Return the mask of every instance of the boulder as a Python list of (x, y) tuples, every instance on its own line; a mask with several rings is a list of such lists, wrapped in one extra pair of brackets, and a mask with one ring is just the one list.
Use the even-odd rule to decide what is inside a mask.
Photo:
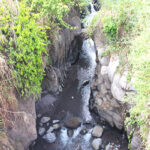
[(93, 128), (92, 135), (92, 136), (97, 137), (98, 137), (98, 138), (102, 136), (103, 130), (104, 129), (100, 126), (96, 126)]
[(71, 118), (65, 122), (65, 126), (69, 128), (74, 129), (78, 127), (79, 125), (80, 127), (81, 122), (80, 121), (77, 117), (73, 117)]
[(96, 138), (98, 139), (94, 139), (92, 142), (92, 146), (94, 149), (95, 150), (99, 150), (100, 147), (102, 143), (102, 139), (100, 138)]

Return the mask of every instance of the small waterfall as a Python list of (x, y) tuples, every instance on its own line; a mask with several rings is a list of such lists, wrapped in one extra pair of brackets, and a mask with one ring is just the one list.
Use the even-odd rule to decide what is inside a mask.
[[(83, 102), (82, 109), (82, 116), (84, 120), (88, 122), (91, 121), (92, 118), (90, 113), (89, 110), (89, 102), (91, 91), (90, 87), (90, 83), (91, 83), (95, 73), (96, 63), (96, 52), (94, 43), (92, 39), (88, 39), (83, 41), (82, 50), (80, 58), (81, 61), (82, 59), (82, 63), (84, 67), (81, 66), (81, 67), (78, 72), (79, 86), (78, 90), (79, 89), (81, 89), (82, 101)], [(82, 86), (85, 81), (89, 81), (89, 84), (87, 86), (83, 87)]]
[(94, 6), (92, 2), (90, 3), (91, 9), (91, 14), (96, 12), (94, 8)]
[(90, 14), (86, 16), (85, 20), (84, 27), (88, 27), (90, 24), (93, 18), (97, 13), (92, 2), (90, 2), (89, 6), (90, 4), (90, 11), (91, 13)]

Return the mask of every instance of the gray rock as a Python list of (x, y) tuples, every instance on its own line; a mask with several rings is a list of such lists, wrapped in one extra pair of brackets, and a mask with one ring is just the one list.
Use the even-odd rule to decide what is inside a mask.
[(102, 139), (100, 138), (96, 138), (98, 139), (94, 139), (92, 142), (92, 146), (94, 149), (95, 150), (99, 150), (100, 147), (102, 143)]
[(41, 116), (43, 115), (39, 114), (38, 113), (37, 118), (41, 118)]
[(53, 124), (60, 123), (60, 121), (58, 120), (53, 120), (52, 122)]
[(77, 117), (73, 117), (71, 118), (65, 122), (65, 126), (69, 128), (74, 129), (78, 127), (78, 125), (79, 127), (81, 123)]
[(68, 131), (67, 129), (67, 134), (70, 138), (71, 136), (72, 138), (74, 131), (69, 129)]
[(111, 56), (108, 68), (108, 76), (110, 81), (112, 82), (114, 77), (115, 72), (117, 71), (117, 67), (119, 66), (119, 56), (115, 55), (113, 56)]
[(47, 142), (51, 143), (54, 143), (56, 140), (56, 135), (53, 133), (50, 132), (48, 133), (47, 134), (43, 136), (43, 140), (44, 138)]
[(98, 138), (102, 136), (103, 130), (104, 129), (100, 126), (96, 126), (93, 128), (92, 135), (92, 136), (97, 137), (98, 137)]
[(50, 117), (42, 117), (41, 119), (41, 123), (48, 123), (46, 122), (50, 121)]
[(139, 134), (134, 134), (132, 139), (131, 142), (131, 150), (138, 150), (139, 146), (140, 148), (141, 142), (141, 138), (137, 135)]
[(59, 124), (54, 124), (53, 127), (54, 130), (59, 130), (61, 127), (61, 125)]
[(109, 64), (109, 58), (105, 56), (106, 57), (102, 57), (100, 60), (101, 65), (106, 66), (110, 65)]
[(38, 133), (40, 134), (38, 135), (43, 135), (45, 131), (45, 128), (41, 128), (40, 126)]
[(43, 125), (44, 124), (40, 122), (39, 125), (40, 126), (42, 127)]
[(52, 132), (55, 130), (53, 129), (55, 128), (51, 127), (47, 130), (47, 133)]
[(120, 77), (121, 76), (117, 73), (118, 74), (115, 74), (111, 88), (111, 90), (113, 97), (120, 101), (121, 103), (123, 99), (124, 99), (125, 93), (125, 92), (121, 87), (119, 83)]
[(46, 123), (47, 128), (50, 124), (49, 121), (48, 123)]

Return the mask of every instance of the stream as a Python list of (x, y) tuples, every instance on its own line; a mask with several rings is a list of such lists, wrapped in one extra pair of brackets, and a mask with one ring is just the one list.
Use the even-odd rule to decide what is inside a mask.
[[(51, 119), (49, 119), (43, 123), (41, 123), (42, 116), (38, 116), (37, 123), (37, 128), (38, 136), (37, 140), (32, 143), (29, 150), (93, 150), (92, 141), (96, 138), (92, 136), (93, 128), (97, 125), (102, 126), (103, 130), (102, 136), (100, 137), (102, 142), (97, 150), (128, 150), (128, 142), (125, 133), (109, 126), (108, 124), (100, 120), (97, 115), (89, 111), (89, 102), (91, 94), (91, 84), (95, 73), (96, 63), (96, 52), (94, 43), (92, 39), (85, 39), (83, 42), (82, 49), (80, 52), (79, 60), (67, 70), (67, 77), (64, 83), (64, 87), (62, 91), (59, 95), (55, 97), (51, 97), (47, 94), (43, 95), (43, 100), (44, 98), (48, 99), (52, 98), (55, 102), (54, 107), (54, 111), (51, 115), (47, 112), (46, 116), (50, 115)], [(66, 123), (71, 117), (76, 117), (80, 123), (77, 127), (73, 128), (67, 128)], [(88, 24), (91, 21), (96, 12), (91, 2), (91, 13), (87, 17)], [(44, 135), (48, 135), (47, 137)]]

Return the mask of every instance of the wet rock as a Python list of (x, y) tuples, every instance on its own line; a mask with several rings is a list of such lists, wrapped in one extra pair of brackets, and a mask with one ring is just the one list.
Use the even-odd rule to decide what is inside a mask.
[(82, 148), (79, 144), (76, 150), (82, 150)]
[(43, 125), (44, 124), (40, 122), (39, 125), (40, 126), (42, 127)]
[(50, 132), (48, 133), (47, 134), (43, 136), (43, 140), (44, 138), (47, 142), (51, 143), (54, 143), (56, 140), (56, 135), (53, 133)]
[(102, 139), (100, 138), (96, 138), (98, 139), (94, 139), (92, 142), (92, 146), (94, 149), (95, 150), (99, 150), (100, 147), (102, 143)]
[(45, 131), (45, 128), (41, 128), (40, 126), (38, 133), (40, 134), (38, 135), (43, 135)]
[(78, 127), (79, 125), (80, 127), (81, 122), (80, 121), (77, 117), (74, 117), (70, 118), (70, 119), (66, 121), (65, 126), (69, 128), (74, 129)]
[(41, 119), (41, 123), (48, 123), (46, 122), (50, 121), (50, 117), (42, 117)]
[(83, 87), (89, 84), (89, 80), (85, 80), (82, 84)]
[(82, 129), (80, 132), (81, 135), (85, 135), (88, 131), (87, 129)]
[(113, 150), (113, 146), (110, 144), (106, 145), (106, 146), (105, 150)]
[(55, 128), (51, 127), (47, 130), (47, 133), (52, 132), (55, 130), (53, 129)]
[(75, 131), (71, 130), (67, 130), (67, 134), (70, 138), (71, 137), (73, 136), (73, 132)]
[(49, 121), (48, 123), (46, 123), (47, 128), (50, 124)]
[(39, 114), (38, 113), (37, 118), (41, 118), (41, 116), (43, 115)]
[(54, 130), (59, 130), (61, 127), (61, 125), (59, 124), (54, 124), (53, 127)]
[(96, 126), (93, 128), (92, 135), (92, 136), (97, 137), (101, 137), (103, 132), (103, 128), (100, 126)]
[(60, 121), (58, 120), (53, 120), (52, 122), (53, 124), (60, 123)]

